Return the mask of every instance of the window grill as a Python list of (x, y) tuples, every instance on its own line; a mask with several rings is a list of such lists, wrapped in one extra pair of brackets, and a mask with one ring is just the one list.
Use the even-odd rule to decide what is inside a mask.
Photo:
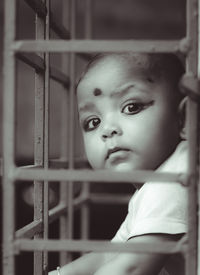
[[(50, 0), (28, 0), (24, 1), (34, 10), (36, 16), (36, 40), (16, 40), (16, 0), (5, 0), (4, 65), (3, 134), (3, 270), (3, 275), (15, 274), (15, 256), (22, 251), (34, 251), (34, 274), (46, 274), (48, 269), (48, 251), (60, 251), (60, 263), (65, 264), (66, 252), (77, 251), (113, 251), (130, 252), (141, 251), (167, 253), (175, 253), (180, 252), (185, 255), (187, 274), (196, 275), (200, 273), (199, 262), (200, 262), (198, 237), (199, 219), (198, 213), (199, 197), (199, 154), (199, 117), (198, 52), (198, 0), (187, 0), (186, 6), (187, 13), (186, 36), (179, 40), (92, 40), (91, 35), (91, 0), (85, 0), (86, 7), (85, 22), (85, 39), (79, 41), (75, 36), (75, 26), (76, 0), (63, 1), (63, 8), (66, 15), (68, 29), (54, 20), (54, 16), (50, 9)], [(113, 51), (158, 52), (180, 52), (186, 55), (186, 74), (182, 82), (183, 89), (188, 96), (187, 111), (187, 131), (189, 146), (189, 171), (187, 175), (182, 175), (170, 173), (161, 173), (150, 171), (137, 171), (126, 173), (120, 172), (79, 170), (74, 168), (74, 94), (75, 72), (75, 57), (77, 53), (83, 58), (88, 59), (88, 52), (105, 52)], [(89, 182), (113, 182), (117, 183), (122, 182), (168, 181), (179, 182), (188, 186), (189, 198), (189, 227), (187, 238), (182, 239), (175, 245), (170, 242), (164, 245), (153, 246), (149, 244), (118, 244), (96, 241), (88, 241), (88, 231), (89, 209), (88, 204), (83, 204), (93, 198), (89, 191)], [(35, 69), (35, 150), (34, 154), (35, 160), (34, 165), (20, 167), (15, 164), (16, 129), (15, 122), (16, 108), (15, 104), (16, 98), (16, 57)], [(50, 78), (62, 84), (66, 90), (66, 100), (64, 105), (69, 117), (69, 127), (63, 124), (62, 141), (62, 150), (63, 154), (59, 160), (49, 160), (49, 82)], [(19, 180), (28, 181), (34, 181), (35, 200), (34, 205), (34, 220), (29, 224), (15, 232), (15, 187)], [(60, 182), (60, 201), (58, 205), (49, 211), (48, 195), (49, 191), (48, 182), (52, 181)], [(82, 241), (73, 240), (73, 214), (75, 207), (81, 207), (82, 215)], [(68, 75), (50, 66), (49, 53), (69, 53), (63, 63), (63, 72), (67, 71)], [(60, 220), (60, 240), (48, 240), (48, 226), (55, 218)], [(80, 180), (83, 184), (83, 192), (79, 198), (73, 200), (73, 187)], [(68, 168), (57, 169), (49, 168), (49, 162), (53, 166), (57, 161), (64, 167), (62, 160), (68, 158)], [(49, 40), (49, 32), (51, 28), (61, 39)], [(67, 150), (65, 140), (69, 141)], [(64, 111), (63, 118), (67, 115)]]

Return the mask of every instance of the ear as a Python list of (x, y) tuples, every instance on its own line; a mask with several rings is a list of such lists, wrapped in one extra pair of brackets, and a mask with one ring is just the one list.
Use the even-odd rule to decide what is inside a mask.
[(181, 139), (185, 140), (187, 139), (186, 130), (186, 109), (187, 101), (187, 97), (184, 97), (181, 101), (178, 108), (179, 116), (180, 133), (180, 135)]

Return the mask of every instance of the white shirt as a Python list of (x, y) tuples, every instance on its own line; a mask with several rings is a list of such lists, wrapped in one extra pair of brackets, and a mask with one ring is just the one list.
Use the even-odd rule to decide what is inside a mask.
[[(188, 197), (187, 188), (178, 183), (154, 182), (147, 182), (138, 190), (134, 194), (129, 203), (128, 209), (128, 213), (125, 219), (112, 241), (117, 242), (124, 242), (132, 237), (145, 234), (156, 233), (174, 234), (185, 233), (187, 232), (188, 224)], [(186, 173), (188, 165), (187, 157), (187, 146), (186, 142), (181, 142), (177, 147), (175, 151), (156, 171), (163, 172)], [(182, 275), (176, 268), (172, 262), (165, 267), (172, 275)], [(172, 257), (172, 260), (177, 260), (174, 258)]]

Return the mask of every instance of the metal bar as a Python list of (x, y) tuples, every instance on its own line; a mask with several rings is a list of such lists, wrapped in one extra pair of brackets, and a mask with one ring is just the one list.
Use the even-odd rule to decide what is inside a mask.
[(44, 60), (38, 55), (33, 53), (29, 54), (21, 53), (17, 53), (16, 56), (17, 58), (33, 68), (39, 73), (40, 72), (44, 72), (45, 68), (44, 64)]
[[(198, 209), (197, 198), (198, 191), (197, 193), (198, 176), (197, 172), (198, 158), (198, 145), (197, 141), (198, 121), (198, 106), (196, 102), (189, 98), (187, 106), (187, 123), (189, 147), (189, 173), (194, 176), (190, 179), (189, 190), (189, 216), (188, 243), (188, 250), (186, 264), (186, 268), (187, 274), (193, 275), (197, 275), (197, 241), (198, 243), (197, 234), (197, 213)], [(197, 64), (198, 60), (197, 55), (197, 36), (198, 30), (197, 25), (198, 15), (197, 10), (198, 12), (198, 0), (187, 0), (187, 36), (191, 43), (190, 51), (188, 53), (186, 64), (186, 71), (189, 75), (191, 73), (195, 76), (197, 76)]]
[[(34, 159), (35, 165), (39, 165), (43, 167), (44, 165), (44, 105), (45, 100), (44, 95), (45, 97), (44, 84), (44, 74), (37, 74), (36, 72), (35, 77), (35, 124), (34, 147)], [(44, 183), (40, 181), (34, 181), (34, 220), (41, 220), (43, 226), (43, 209), (44, 187)], [(34, 252), (34, 275), (43, 275), (43, 252)], [(36, 19), (35, 23), (36, 31), (36, 39), (45, 39), (45, 30), (44, 21), (36, 13)], [(34, 235), (34, 239), (39, 239), (43, 237), (42, 231), (39, 233)], [(44, 54), (38, 53), (40, 57), (44, 60)], [(45, 5), (44, 1), (41, 2)]]
[[(42, 73), (45, 71), (45, 67), (43, 58), (36, 54), (32, 54), (18, 53), (16, 56), (17, 58), (25, 63), (35, 69), (37, 73)], [(60, 83), (68, 88), (70, 84), (69, 77), (66, 75), (61, 71), (54, 67), (50, 66), (50, 77), (54, 80)]]
[[(67, 158), (66, 157), (62, 157), (60, 158), (55, 159), (51, 159), (49, 160), (50, 166), (50, 167), (63, 168), (64, 168), (68, 167), (68, 163), (69, 163)], [(75, 157), (74, 160), (74, 164), (76, 168), (89, 168), (89, 164), (87, 160), (83, 158), (79, 158)], [(66, 121), (66, 117), (65, 115), (65, 119)], [(67, 122), (66, 125), (67, 127)], [(63, 127), (62, 128), (63, 130)], [(65, 140), (66, 142), (66, 139)]]
[(69, 76), (66, 75), (61, 71), (54, 67), (50, 66), (50, 77), (54, 80), (62, 84), (63, 85), (68, 89), (70, 85), (70, 81)]
[(16, 30), (16, 0), (8, 0), (4, 2), (5, 13), (4, 36), (3, 68), (4, 79), (3, 86), (3, 136), (3, 157), (4, 161), (3, 168), (3, 183), (2, 187), (3, 203), (3, 275), (13, 275), (15, 272), (15, 264), (14, 257), (12, 249), (12, 244), (14, 239), (15, 219), (15, 199), (14, 188), (12, 180), (9, 176), (10, 169), (11, 171), (15, 165), (14, 163), (15, 155), (15, 88), (16, 90), (15, 63), (14, 53), (11, 49), (11, 46), (15, 38)]
[[(89, 238), (89, 234), (90, 234), (89, 230), (90, 226), (90, 213), (89, 204), (92, 200), (92, 196), (90, 193), (90, 183), (88, 182), (83, 182), (83, 191), (82, 189), (81, 195), (85, 198), (85, 202), (83, 204), (82, 202), (81, 213), (81, 239), (85, 240)], [(98, 198), (98, 195), (97, 196)]]
[(49, 211), (49, 223), (50, 223), (57, 219), (67, 211), (66, 205), (62, 204), (60, 204), (58, 205)]
[(48, 170), (40, 169), (26, 169), (16, 168), (10, 173), (10, 177), (16, 180), (38, 180), (43, 181), (41, 180), (56, 181), (80, 181), (80, 178), (82, 181), (99, 182), (105, 183), (108, 182), (117, 182), (119, 183), (124, 182), (128, 182), (132, 183), (137, 182), (137, 183), (152, 182), (161, 182), (159, 181), (166, 182), (178, 182), (182, 183), (186, 185), (188, 175), (186, 174), (165, 173), (153, 172), (155, 171), (136, 170), (132, 172), (122, 172), (102, 170), (95, 171), (82, 169), (81, 170), (67, 169), (69, 170), (63, 169), (56, 170), (54, 169), (46, 169)]
[(91, 39), (92, 37), (92, 24), (93, 26), (92, 21), (92, 1), (90, 0), (86, 0), (85, 3), (85, 38), (87, 39)]
[(60, 23), (55, 21), (54, 18), (53, 13), (51, 13), (50, 16), (50, 26), (55, 33), (62, 39), (64, 39), (69, 40), (70, 38), (70, 32)]
[[(50, 40), (49, 42), (42, 40), (38, 40), (37, 42), (33, 40), (29, 40), (23, 41), (24, 40), (17, 41), (13, 44), (12, 49), (17, 52), (78, 52), (84, 53), (93, 52), (124, 52), (128, 51), (137, 52), (147, 52), (151, 53), (160, 52), (187, 52), (189, 47), (186, 40), (140, 40), (73, 40), (68, 41), (64, 40)], [(183, 47), (184, 42), (187, 46)]]
[[(54, 18), (53, 13), (50, 13), (50, 26), (53, 31), (62, 39), (70, 39), (70, 34), (68, 30), (61, 24), (60, 23), (55, 21)], [(35, 12), (38, 16), (44, 19), (46, 18), (47, 14), (47, 8), (45, 4), (40, 0), (25, 0), (25, 1)]]
[[(197, 76), (199, 80), (200, 78), (200, 64), (199, 59), (200, 61), (200, 17), (198, 16), (198, 48), (197, 58), (198, 62), (197, 67)], [(200, 241), (198, 241), (198, 245), (197, 260), (197, 274), (200, 274)], [(200, 214), (198, 211), (198, 237), (200, 240)], [(198, 195), (198, 205), (200, 205), (200, 180), (199, 180), (197, 193)], [(198, 15), (200, 12), (200, 0), (198, 0)], [(199, 176), (200, 174), (200, 164), (198, 170)], [(199, 160), (200, 158), (200, 150), (199, 152)], [(200, 143), (199, 139), (198, 142)], [(200, 122), (199, 123), (200, 125)]]
[(29, 169), (42, 168), (42, 166), (41, 165), (37, 165), (33, 164), (34, 165), (27, 165), (19, 167), (22, 169)]
[(106, 193), (90, 193), (89, 196), (85, 196), (85, 195), (82, 191), (81, 195), (74, 199), (73, 202), (75, 209), (79, 208), (77, 207), (82, 207), (83, 204), (89, 202), (94, 204), (98, 203), (96, 204), (127, 204), (131, 197), (130, 195), (124, 194), (119, 195), (115, 194), (113, 195), (109, 195)]
[(32, 238), (36, 233), (40, 233), (41, 232), (43, 228), (42, 224), (42, 220), (36, 220), (32, 222), (23, 227), (16, 231), (15, 236), (17, 238)]
[[(49, 53), (45, 53), (44, 59), (45, 61), (45, 76), (44, 83), (45, 87), (44, 88), (45, 92), (44, 113), (44, 169), (48, 169), (49, 165), (49, 117), (50, 105), (49, 101), (50, 93), (50, 83), (49, 79), (50, 75), (50, 60)], [(48, 215), (49, 209), (49, 185), (48, 181), (44, 181), (44, 188), (43, 209), (43, 219), (44, 223), (43, 230), (43, 236), (44, 240), (48, 240), (49, 232), (49, 213)], [(45, 24), (45, 37), (46, 41), (48, 41), (50, 37), (49, 36), (50, 28), (49, 30), (50, 14), (50, 0), (45, 0), (47, 10), (47, 14)], [(45, 275), (47, 275), (48, 271), (48, 252), (44, 250), (43, 257), (43, 270)]]
[(47, 14), (47, 10), (45, 5), (43, 1), (39, 0), (24, 0), (35, 12), (39, 17), (44, 18), (45, 18)]
[[(69, 165), (69, 169), (73, 169), (74, 167), (74, 151), (75, 145), (74, 141), (75, 131), (75, 92), (74, 94), (75, 86), (75, 80), (76, 82), (75, 73), (75, 62), (76, 62), (74, 53), (70, 53), (69, 56), (69, 74), (71, 82), (69, 93), (69, 98), (68, 119), (69, 123), (68, 130), (68, 149)], [(68, 186), (68, 195), (67, 199), (68, 213), (68, 237), (69, 239), (73, 239), (73, 233), (74, 217), (73, 196), (73, 182), (69, 179)], [(70, 23), (70, 28), (71, 38), (75, 40), (76, 30), (76, 0), (70, 0), (69, 4), (70, 6), (70, 14), (71, 12), (70, 20), (69, 25)]]
[(145, 252), (150, 253), (155, 253), (172, 254), (182, 252), (186, 250), (186, 245), (179, 242), (175, 243), (169, 241), (165, 243), (161, 242), (147, 243), (146, 244), (142, 243), (134, 243), (134, 245), (131, 243), (117, 243), (106, 241), (94, 241), (62, 240), (34, 240), (20, 239), (15, 241), (15, 252), (22, 251), (72, 251), (80, 251), (84, 252), (88, 251), (103, 252), (107, 251), (114, 252), (126, 252), (130, 253), (134, 252), (141, 253)]
[(94, 194), (92, 193), (90, 196), (89, 201), (94, 204), (109, 204), (107, 205), (114, 204), (128, 204), (129, 201), (131, 197), (130, 195), (124, 194), (117, 195), (117, 194), (112, 195), (100, 193)]
[[(31, 238), (37, 233), (38, 233), (42, 232), (43, 228), (43, 225), (42, 220), (38, 220), (37, 222), (36, 220), (32, 222), (21, 228), (15, 232), (16, 239), (17, 238)], [(51, 223), (57, 219), (64, 213), (66, 213), (67, 210), (65, 205), (60, 204), (58, 205), (49, 211), (49, 223)]]
[[(91, 201), (86, 199), (85, 203), (83, 205), (82, 203), (81, 212), (81, 239), (85, 240), (89, 238), (89, 234), (90, 234), (89, 230), (90, 226), (90, 213), (89, 202)], [(91, 39), (92, 37), (92, 4), (91, 0), (86, 0), (85, 3), (85, 39)], [(86, 198), (91, 198), (90, 189), (90, 183), (88, 182), (83, 182), (82, 191), (82, 196)]]
[[(65, 119), (68, 118), (69, 100), (69, 92), (68, 90), (63, 92), (63, 99), (61, 103), (62, 104), (61, 109), (62, 107), (62, 114), (61, 143), (61, 150), (60, 159), (65, 160), (69, 157), (67, 157), (68, 151), (68, 120)], [(67, 239), (68, 237), (68, 217), (67, 219), (68, 214), (66, 210), (60, 217), (59, 220), (59, 235), (60, 239)], [(63, 25), (67, 27), (69, 30), (70, 22), (70, 5), (69, 0), (62, 0), (62, 21)], [(68, 186), (65, 181), (64, 182), (60, 182), (60, 188), (59, 193), (60, 203), (65, 205), (66, 208), (67, 206), (68, 190)], [(61, 266), (62, 266), (71, 260), (69, 253), (63, 251), (59, 253), (59, 262)], [(69, 55), (64, 54), (62, 58), (62, 61), (61, 66), (63, 71), (67, 72), (68, 75), (69, 73)], [(66, 161), (64, 168), (68, 167), (68, 163)], [(69, 89), (70, 87), (71, 86), (67, 86), (64, 88)], [(52, 163), (52, 161), (50, 165), (54, 164)]]

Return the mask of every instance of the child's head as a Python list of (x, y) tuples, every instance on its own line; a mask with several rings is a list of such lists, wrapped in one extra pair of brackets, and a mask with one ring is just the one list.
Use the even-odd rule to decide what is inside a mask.
[(79, 81), (77, 88), (78, 107), (81, 126), (83, 134), (85, 149), (88, 159), (92, 167), (96, 169), (108, 169), (122, 170), (145, 169), (156, 169), (174, 150), (180, 140), (179, 135), (179, 118), (178, 107), (181, 97), (178, 87), (179, 80), (184, 71), (183, 66), (176, 56), (169, 54), (145, 54), (123, 53), (109, 53), (96, 56), (94, 60), (90, 63)]

